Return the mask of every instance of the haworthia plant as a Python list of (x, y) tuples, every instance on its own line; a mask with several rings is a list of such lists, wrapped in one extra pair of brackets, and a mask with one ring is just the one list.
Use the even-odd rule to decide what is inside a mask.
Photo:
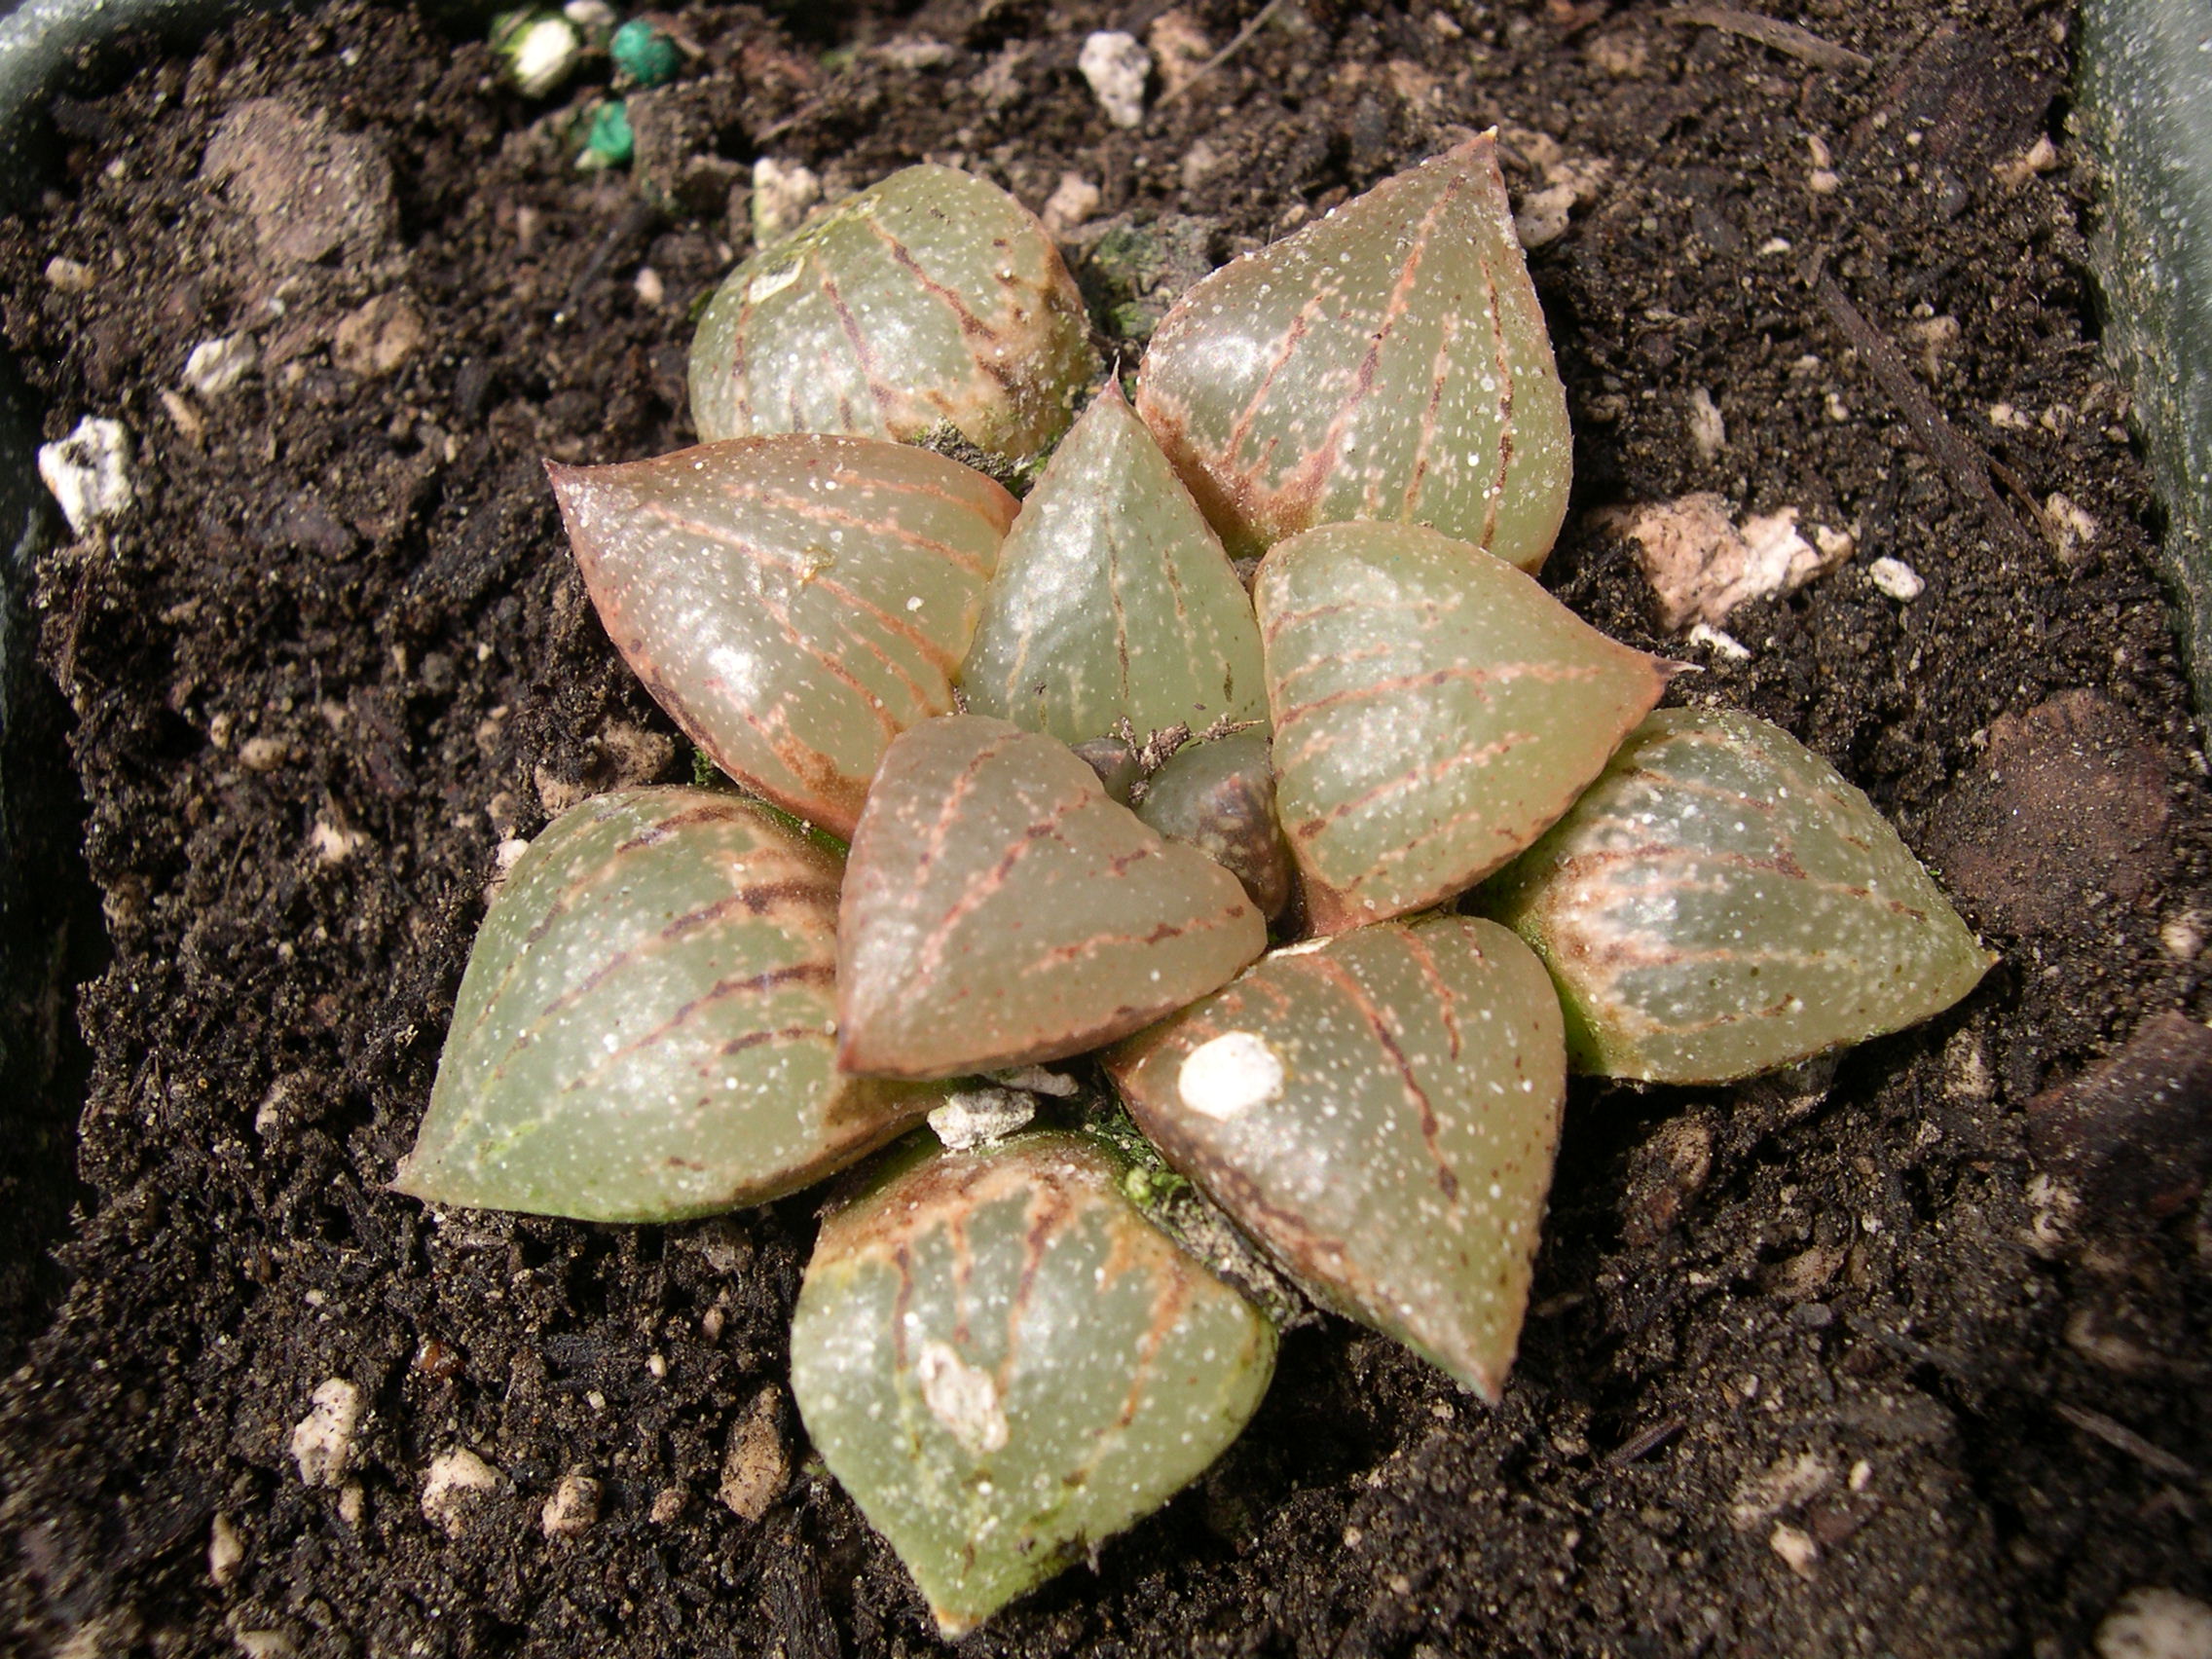
[(1826, 762), (1776, 727), (1744, 714), (1689, 709), (1655, 713), (1625, 743), (1598, 781), (1548, 834), (1484, 891), (1485, 908), (1521, 934), (1548, 963), (1567, 1010), (1569, 1050), (1578, 1070), (1670, 1083), (1714, 1083), (1751, 1076), (1929, 1018), (1967, 995), (1993, 962), (1885, 819)]
[(1351, 524), (1321, 527), (1280, 543), (1264, 560), (1253, 590), (1265, 647), (1280, 816), (1305, 879), (1309, 911), (1317, 930), (1331, 932), (1427, 906), (1468, 887), (1532, 842), (1597, 775), (1622, 737), (1658, 700), (1669, 677), (1665, 666), (1584, 624), (1527, 574), (1466, 544), (1414, 526)]
[(1235, 261), (1190, 289), (1156, 331), (1143, 362), (1137, 408), (1236, 557), (1319, 523), (1364, 518), (1429, 526), (1533, 571), (1549, 551), (1564, 516), (1572, 461), (1566, 403), (1540, 308), (1523, 259), (1491, 135), (1486, 134), (1383, 183), (1293, 236)]
[(938, 1154), (897, 1169), (826, 1221), (801, 1289), (792, 1334), (792, 1386), (805, 1425), (828, 1465), (915, 1577), (944, 1637), (954, 1639), (1161, 1503), (1208, 1466), (1250, 1419), (1271, 1380), (1274, 1331), (1253, 1307), (1160, 1233), (1120, 1194), (1118, 1161), (1087, 1137), (1045, 1132), (965, 1154)]
[(778, 805), (849, 838), (878, 759), (900, 730), (953, 708), (952, 675), (970, 641), (1015, 500), (995, 483), (959, 463), (908, 446), (850, 437), (793, 435), (705, 445), (639, 463), (548, 469), (586, 585), (615, 646), (671, 716), (724, 771)]
[(1010, 531), (960, 682), (969, 708), (1076, 744), (1127, 728), (1139, 739), (1180, 724), (1198, 732), (1221, 722), (1265, 719), (1259, 640), (1248, 596), (1205, 519), (1145, 427), (1110, 383), (1056, 450)]
[(1059, 742), (984, 716), (953, 716), (908, 731), (887, 753), (854, 840), (839, 920), (838, 1063), (856, 1074), (936, 1078), (1071, 1055), (1125, 1034), (1220, 985), (1265, 949), (1265, 923), (1234, 875), (1194, 848), (1165, 840), (1107, 795), (1095, 772)]
[(721, 1212), (809, 1185), (906, 1129), (941, 1099), (941, 1090), (843, 1077), (833, 1066), (834, 925), (840, 873), (837, 860), (756, 806), (727, 793), (650, 788), (594, 798), (556, 820), (513, 866), (474, 942), (419, 1141), (398, 1171), (397, 1189), (429, 1201), (616, 1221), (661, 1221)]
[(1283, 910), (1290, 894), (1295, 868), (1276, 816), (1276, 794), (1266, 730), (1248, 729), (1178, 748), (1152, 778), (1137, 816), (1165, 836), (1194, 845), (1236, 875), (1263, 914), (1272, 918)]
[(1037, 454), (1068, 426), (1077, 395), (1099, 372), (1081, 297), (1049, 233), (1019, 203), (988, 182), (956, 169), (929, 165), (903, 168), (738, 267), (711, 301), (700, 322), (688, 361), (692, 411), (699, 434), (709, 439), (792, 431), (842, 432), (898, 440), (915, 439), (945, 421), (986, 452), (1017, 460)]
[(1418, 924), (1386, 924), (1274, 952), (1222, 991), (1118, 1047), (1106, 1061), (1132, 1117), (1174, 1167), (1197, 1181), (1322, 1301), (1404, 1343), (1488, 1400), (1496, 1399), (1519, 1338), (1563, 1107), (1566, 1070), (1560, 1008), (1539, 961), (1506, 929), (1473, 918), (1442, 915)]

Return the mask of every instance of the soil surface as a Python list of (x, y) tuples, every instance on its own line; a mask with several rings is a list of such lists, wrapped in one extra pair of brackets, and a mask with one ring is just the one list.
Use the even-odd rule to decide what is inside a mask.
[[(1183, 265), (1219, 261), (1492, 122), (1506, 127), (1518, 194), (1584, 177), (1571, 224), (1532, 256), (1578, 425), (1576, 506), (1545, 579), (1620, 638), (1702, 664), (1674, 692), (1774, 719), (1838, 763), (1940, 871), (2003, 963), (1960, 1009), (1815, 1076), (1720, 1090), (1576, 1087), (1524, 1351), (1501, 1409), (1485, 1411), (1393, 1345), (1335, 1320), (1292, 1333), (1260, 1417), (1193, 1491), (975, 1636), (974, 1654), (2072, 1655), (2133, 1586), (2212, 1592), (2212, 1233), (2202, 1201), (2203, 1027), (2167, 1021), (2123, 1067), (2064, 1091), (2161, 1012), (2206, 1015), (2212, 872), (2205, 768), (2155, 572), (2155, 505), (2098, 350), (2084, 257), (2094, 192), (2063, 129), (2070, 13), (2056, 4), (1806, 0), (1782, 45), (1606, 0), (1366, 10), (1283, 0), (1225, 63), (1130, 131), (1110, 128), (1075, 67), (1094, 27), (1219, 51), (1258, 8), (940, 0), (911, 15), (705, 7), (676, 15), (694, 55), (675, 90), (633, 101), (637, 167), (579, 174), (563, 134), (607, 71), (538, 104), (498, 88), (476, 29), (367, 5), (240, 23), (192, 56), (127, 49), (53, 107), (67, 166), (36, 207), (0, 227), (0, 310), (57, 437), (93, 413), (133, 434), (137, 508), (43, 562), (44, 663), (65, 701), (108, 956), (77, 993), (92, 1070), (77, 1157), (88, 1196), (57, 1248), (68, 1282), (21, 1273), (0, 1416), (0, 1622), (22, 1650), (104, 1654), (887, 1654), (934, 1648), (916, 1593), (807, 1448), (784, 1388), (787, 1321), (816, 1220), (811, 1196), (705, 1225), (626, 1229), (425, 1210), (384, 1190), (417, 1124), (498, 848), (591, 789), (689, 775), (691, 755), (608, 649), (564, 546), (539, 462), (630, 460), (688, 442), (682, 368), (693, 307), (749, 243), (753, 160), (809, 166), (833, 197), (923, 157), (976, 167), (1040, 208), (1072, 171), (1100, 198), (1070, 238), (1112, 347), (1147, 326), (1147, 296), (1091, 258), (1104, 219), (1169, 224)], [(1796, 593), (1738, 608), (1719, 643), (1668, 635), (1612, 509), (1696, 491), (1856, 537), (1856, 557)], [(332, 1379), (364, 1407), (331, 1485), (304, 1484), (292, 1434)], [(499, 1479), (445, 1531), (421, 1507), (430, 1461), (464, 1447)], [(540, 1511), (571, 1471), (603, 1483), (596, 1521), (548, 1537)], [(220, 388), (195, 346), (240, 336), (255, 366)], [(1917, 598), (1876, 585), (1880, 557), (1911, 566)]]

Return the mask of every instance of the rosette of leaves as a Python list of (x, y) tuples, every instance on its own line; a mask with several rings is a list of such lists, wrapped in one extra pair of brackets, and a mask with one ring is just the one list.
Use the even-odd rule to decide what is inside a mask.
[[(497, 895), (462, 981), (434, 1096), (399, 1184), (425, 1200), (648, 1222), (763, 1200), (868, 1157), (822, 1230), (793, 1327), (793, 1395), (825, 1461), (909, 1567), (942, 1633), (955, 1637), (1168, 1497), (1236, 1435), (1267, 1388), (1284, 1283), (1396, 1339), (1485, 1400), (1505, 1386), (1528, 1294), (1569, 1069), (1690, 1082), (1739, 1077), (1933, 1015), (1971, 988), (1988, 960), (1871, 805), (1784, 735), (1749, 718), (1652, 712), (1673, 671), (1587, 627), (1533, 580), (1563, 510), (1567, 449), (1562, 393), (1487, 137), (1430, 162), (1196, 287), (1155, 337), (1134, 406), (1100, 389), (1020, 502), (959, 461), (897, 442), (945, 419), (1001, 455), (1042, 447), (1083, 399), (1093, 368), (1050, 240), (1010, 198), (948, 168), (908, 168), (737, 272), (702, 323), (692, 373), (706, 445), (656, 460), (551, 472), (573, 547), (610, 639), (678, 723), (748, 793), (647, 789), (582, 804), (545, 830)], [(1065, 1061), (1090, 1105), (1007, 1104), (1037, 1063)], [(1207, 1224), (1170, 1234), (1157, 1197), (1183, 1183)], [(1493, 922), (1453, 910), (1484, 879)], [(1145, 1136), (1098, 1116), (1110, 1087)], [(993, 1145), (977, 1122), (1047, 1124)], [(1264, 552), (1248, 594), (1229, 555)]]

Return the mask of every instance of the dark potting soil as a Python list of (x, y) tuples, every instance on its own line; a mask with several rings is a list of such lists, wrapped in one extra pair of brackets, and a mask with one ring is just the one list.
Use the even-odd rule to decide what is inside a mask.
[[(750, 237), (741, 184), (756, 155), (813, 167), (833, 194), (925, 156), (978, 168), (1037, 207), (1074, 171), (1102, 193), (1077, 246), (1109, 332), (1145, 326), (1116, 214), (1198, 267), (1284, 230), (1469, 129), (1503, 123), (1524, 197), (1562, 161), (1611, 165), (1534, 265), (1578, 422), (1576, 506), (1546, 580), (1615, 635), (1702, 664), (1675, 692), (1772, 718), (1837, 761), (1938, 868), (2003, 962), (1968, 1003), (1928, 1026), (1850, 1052), (1831, 1077), (1710, 1090), (1576, 1087), (1523, 1356), (1500, 1409), (1484, 1410), (1393, 1345), (1333, 1320), (1292, 1334), (1260, 1417), (1196, 1488), (973, 1638), (976, 1653), (2071, 1655), (2130, 1587), (2212, 1588), (2212, 1238), (2180, 1114), (2203, 1104), (2202, 1026), (2171, 1021), (2146, 1061), (2058, 1112), (2029, 1109), (2167, 1010), (2203, 1017), (2212, 909), (2205, 769), (2153, 569), (2155, 509), (2093, 335), (2091, 182), (2063, 130), (2067, 7), (1806, 0), (1794, 16), (1843, 56), (1598, 0), (1374, 11), (1281, 3), (1229, 60), (1133, 132), (1108, 127), (1075, 68), (1088, 30), (1152, 25), (1160, 6), (939, 0), (907, 17), (699, 7), (677, 18), (697, 53), (676, 90), (635, 101), (637, 173), (578, 174), (554, 115), (500, 89), (474, 35), (369, 5), (236, 25), (196, 55), (117, 53), (54, 108), (67, 167), (35, 210), (0, 225), (0, 307), (57, 438), (91, 412), (130, 429), (137, 508), (42, 564), (44, 664), (65, 701), (110, 958), (77, 994), (92, 1070), (77, 1157), (89, 1197), (58, 1248), (69, 1283), (11, 1278), (14, 1373), (0, 1388), (0, 1623), (29, 1651), (102, 1654), (889, 1654), (934, 1646), (917, 1595), (810, 1453), (784, 1389), (787, 1321), (815, 1222), (812, 1196), (700, 1226), (622, 1229), (424, 1209), (383, 1189), (417, 1124), (497, 850), (589, 790), (688, 776), (691, 756), (610, 652), (565, 550), (539, 462), (635, 459), (683, 444), (686, 316)], [(1602, 509), (1694, 492), (1856, 535), (1851, 564), (1728, 622), (1747, 656), (1661, 635), (1633, 553)], [(338, 1485), (304, 1485), (291, 1437), (327, 1379), (355, 1384), (367, 1408)], [(420, 1507), (428, 1463), (465, 1446), (500, 1476), (448, 1536)], [(225, 390), (187, 387), (196, 344), (250, 336), (259, 366)], [(549, 1538), (540, 1511), (571, 1470), (604, 1483), (595, 1523)], [(1184, 14), (1218, 50), (1258, 8), (1198, 0)], [(1926, 588), (1900, 601), (1870, 577), (1875, 558), (1904, 560)]]

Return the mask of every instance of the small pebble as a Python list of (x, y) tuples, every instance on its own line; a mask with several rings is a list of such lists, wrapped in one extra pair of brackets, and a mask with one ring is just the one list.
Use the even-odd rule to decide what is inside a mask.
[(758, 1523), (788, 1482), (790, 1470), (789, 1456), (777, 1425), (778, 1396), (773, 1388), (762, 1390), (747, 1413), (730, 1430), (719, 1486), (719, 1498), (727, 1509), (748, 1523)]
[(233, 1641), (245, 1659), (293, 1659), (298, 1650), (290, 1637), (280, 1630), (267, 1629), (248, 1629), (234, 1632)]
[(1102, 201), (1102, 194), (1098, 186), (1077, 172), (1063, 173), (1054, 191), (1045, 203), (1041, 216), (1043, 222), (1053, 235), (1060, 236), (1085, 223), (1096, 212)]
[(640, 87), (650, 88), (666, 83), (676, 75), (682, 63), (682, 54), (673, 38), (642, 18), (624, 23), (614, 31), (608, 50), (616, 67)]
[(245, 1547), (244, 1540), (228, 1515), (218, 1512), (211, 1525), (207, 1556), (207, 1570), (211, 1582), (220, 1589), (233, 1582), (244, 1561)]
[(1689, 400), (1689, 432), (1694, 447), (1701, 459), (1712, 461), (1727, 444), (1725, 421), (1707, 387), (1697, 387), (1692, 389)]
[(634, 290), (641, 303), (648, 307), (657, 308), (663, 304), (665, 299), (665, 285), (659, 274), (651, 266), (640, 266), (634, 279)]
[(56, 255), (48, 262), (44, 273), (47, 282), (57, 291), (74, 295), (89, 292), (96, 284), (96, 276), (91, 268), (77, 261)]
[(1097, 31), (1088, 37), (1081, 52), (1078, 66), (1111, 124), (1122, 129), (1134, 129), (1144, 119), (1146, 84), (1152, 68), (1152, 56), (1133, 35), (1121, 31)]
[(451, 1537), (458, 1537), (466, 1527), (470, 1513), (481, 1500), (498, 1490), (501, 1479), (500, 1472), (468, 1448), (455, 1448), (436, 1456), (427, 1467), (420, 1506), (424, 1518)]
[(1568, 227), (1577, 193), (1571, 184), (1553, 184), (1526, 195), (1514, 219), (1516, 234), (1524, 248), (1532, 250), (1549, 244), (1564, 236)]
[(2125, 1593), (2101, 1624), (2094, 1639), (2098, 1659), (2212, 1659), (2212, 1605), (2166, 1587), (2140, 1587)]
[(822, 184), (816, 172), (798, 164), (786, 164), (769, 157), (760, 157), (754, 163), (751, 211), (755, 240), (764, 247), (798, 228), (809, 208), (822, 199)]
[(1027, 1125), (1035, 1116), (1037, 1102), (1028, 1092), (995, 1088), (958, 1091), (927, 1115), (928, 1124), (948, 1151), (961, 1152), (998, 1141)]
[(1707, 647), (1725, 660), (1736, 661), (1749, 661), (1751, 651), (1731, 634), (1700, 621), (1692, 626), (1686, 637), (1688, 644)]
[(1904, 561), (1892, 557), (1885, 556), (1873, 560), (1868, 568), (1868, 575), (1876, 589), (1886, 596), (1901, 603), (1908, 603), (1920, 597), (1926, 587), (1923, 578)]
[(1810, 1534), (1787, 1523), (1777, 1523), (1769, 1537), (1769, 1547), (1801, 1578), (1809, 1582), (1818, 1578), (1819, 1547)]
[(282, 766), (290, 756), (289, 745), (281, 738), (255, 736), (240, 745), (238, 753), (240, 761), (248, 770), (259, 773), (271, 772)]
[(507, 14), (495, 20), (490, 41), (509, 80), (526, 97), (542, 97), (557, 89), (573, 71), (583, 53), (582, 35), (574, 23), (561, 15), (524, 10)]
[(212, 398), (226, 392), (259, 366), (259, 348), (251, 335), (240, 334), (205, 340), (195, 346), (187, 358), (181, 380), (185, 387), (203, 398)]
[(311, 1396), (311, 1411), (293, 1427), (289, 1448), (303, 1483), (310, 1487), (338, 1487), (353, 1458), (355, 1437), (366, 1406), (360, 1388), (350, 1381), (333, 1377), (318, 1384)]
[(687, 1503), (687, 1493), (682, 1487), (668, 1487), (656, 1493), (648, 1517), (654, 1525), (667, 1526), (681, 1518)]
[(603, 1491), (600, 1481), (579, 1472), (573, 1471), (564, 1475), (540, 1511), (540, 1529), (548, 1538), (578, 1535), (596, 1523), (600, 1516)]
[(75, 535), (84, 535), (96, 524), (118, 517), (133, 502), (135, 494), (129, 470), (130, 441), (129, 432), (119, 421), (87, 416), (64, 439), (39, 447), (37, 461), (39, 475), (56, 500)]

